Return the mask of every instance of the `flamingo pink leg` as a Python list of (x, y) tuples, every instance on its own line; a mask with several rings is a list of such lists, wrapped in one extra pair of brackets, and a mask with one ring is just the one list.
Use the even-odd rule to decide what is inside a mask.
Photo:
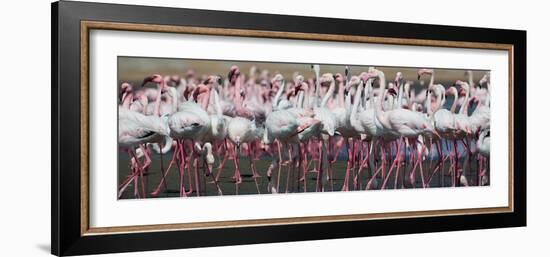
[(346, 171), (342, 188), (341, 187), (341, 191), (349, 191), (349, 179), (351, 164), (353, 157), (353, 151), (351, 147), (350, 148), (349, 140), (346, 139), (345, 142), (347, 150), (348, 156), (348, 158), (346, 166)]

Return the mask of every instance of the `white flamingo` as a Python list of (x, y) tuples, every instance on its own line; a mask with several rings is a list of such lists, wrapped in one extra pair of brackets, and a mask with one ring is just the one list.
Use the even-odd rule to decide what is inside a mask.
[[(425, 115), (405, 109), (397, 109), (386, 111), (382, 110), (382, 99), (380, 99), (379, 104), (375, 106), (375, 118), (381, 123), (384, 128), (397, 134), (401, 137), (398, 147), (397, 153), (400, 153), (400, 149), (403, 139), (416, 139), (419, 135), (428, 134), (433, 134), (437, 136), (437, 133), (434, 129), (432, 124)], [(381, 91), (384, 92), (386, 87), (386, 81), (384, 73), (376, 69), (372, 69), (363, 79), (365, 81), (372, 77), (373, 78), (379, 78)], [(416, 158), (416, 162), (410, 175), (410, 181), (414, 186), (415, 171), (421, 159), (420, 155)], [(398, 163), (399, 155), (398, 155), (391, 166), (383, 185), (383, 186), (389, 177), (394, 166)], [(426, 186), (423, 175), (422, 166), (420, 166), (420, 173), (423, 187)], [(367, 187), (367, 189), (372, 181), (372, 178)]]
[[(158, 95), (154, 105), (154, 112), (152, 116), (146, 116), (138, 112), (129, 110), (127, 105), (119, 106), (119, 136), (118, 134), (119, 147), (127, 150), (134, 165), (135, 171), (126, 181), (122, 183), (119, 192), (119, 198), (130, 183), (133, 180), (136, 185), (136, 194), (137, 192), (137, 181), (138, 175), (142, 180), (142, 193), (144, 198), (146, 196), (145, 189), (143, 182), (143, 172), (150, 163), (150, 159), (146, 151), (141, 145), (149, 143), (160, 143), (163, 137), (169, 135), (169, 129), (165, 120), (159, 117), (160, 95), (161, 89), (164, 85), (161, 76), (156, 74), (148, 77), (143, 81), (142, 85), (148, 82), (152, 82), (157, 83), (158, 90), (157, 91)], [(139, 164), (139, 158), (133, 150), (136, 146), (140, 146), (140, 148), (145, 155), (146, 161), (143, 166)], [(161, 170), (163, 169), (161, 164)]]

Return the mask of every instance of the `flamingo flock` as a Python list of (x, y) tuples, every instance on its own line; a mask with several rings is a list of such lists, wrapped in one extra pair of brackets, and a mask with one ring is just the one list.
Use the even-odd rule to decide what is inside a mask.
[[(434, 69), (418, 69), (416, 78), (407, 78), (399, 71), (391, 80), (379, 69), (372, 67), (352, 72), (350, 66), (342, 67), (342, 73), (321, 73), (322, 66), (315, 64), (307, 74), (294, 73), (290, 78), (278, 73), (272, 75), (266, 70), (260, 72), (253, 66), (248, 75), (243, 74), (237, 65), (230, 66), (227, 76), (206, 74), (199, 76), (191, 69), (182, 76), (154, 74), (143, 79), (140, 86), (125, 82), (120, 85), (118, 116), (118, 145), (122, 155), (127, 155), (128, 174), (119, 175), (118, 196), (130, 195), (136, 198), (160, 197), (167, 192), (177, 192), (180, 197), (215, 195), (372, 190), (441, 187), (480, 186), (489, 185), (490, 131), (490, 73), (486, 73), (476, 85), (471, 70), (465, 73), (466, 81), (458, 80), (446, 86), (438, 82)], [(160, 177), (150, 189), (148, 178), (153, 172)], [(429, 77), (429, 83), (420, 83), (415, 93), (415, 82)], [(339, 160), (345, 160), (345, 169), (337, 164)], [(257, 165), (260, 161), (270, 165)], [(248, 183), (248, 191), (242, 192)]]

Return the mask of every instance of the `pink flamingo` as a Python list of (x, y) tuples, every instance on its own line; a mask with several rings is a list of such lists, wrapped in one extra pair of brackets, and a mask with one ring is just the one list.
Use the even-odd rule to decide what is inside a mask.
[[(145, 189), (143, 181), (143, 171), (150, 164), (150, 159), (147, 155), (147, 151), (143, 150), (141, 145), (153, 142), (160, 142), (163, 137), (169, 135), (169, 129), (165, 121), (159, 117), (160, 96), (157, 96), (154, 106), (155, 106), (154, 112), (152, 116), (146, 116), (140, 113), (132, 111), (126, 108), (124, 104), (119, 110), (119, 147), (127, 150), (133, 162), (136, 163), (133, 174), (124, 182), (121, 184), (119, 192), (119, 198), (132, 180), (133, 180), (136, 185), (138, 176), (141, 177), (142, 185), (142, 193), (145, 198)], [(145, 79), (142, 84), (143, 85), (148, 82), (153, 82), (158, 84), (158, 93), (159, 95), (163, 86), (160, 75), (154, 75)], [(133, 148), (139, 145), (146, 157), (148, 163), (141, 166)], [(163, 169), (161, 163), (161, 170)]]
[[(174, 113), (168, 118), (168, 122), (170, 129), (170, 136), (178, 141), (175, 148), (172, 159), (168, 168), (157, 188), (152, 194), (156, 195), (160, 192), (161, 186), (170, 169), (172, 163), (177, 159), (177, 164), (179, 171), (180, 181), (179, 186), (180, 196), (187, 196), (192, 193), (192, 188), (191, 181), (189, 181), (190, 191), (186, 191), (183, 183), (184, 177), (184, 171), (187, 163), (187, 159), (184, 140), (200, 141), (203, 137), (210, 129), (211, 121), (206, 109), (208, 105), (210, 89), (205, 84), (200, 84), (191, 96), (199, 102), (187, 101), (179, 105), (178, 112)], [(197, 196), (200, 195), (199, 177), (198, 170), (198, 153), (193, 151), (195, 156), (194, 163), (195, 183)], [(189, 171), (189, 178), (191, 178), (190, 169)]]
[[(375, 117), (387, 130), (392, 131), (400, 136), (397, 153), (400, 153), (400, 149), (403, 139), (410, 139), (415, 140), (419, 135), (430, 134), (438, 135), (434, 129), (432, 123), (423, 114), (404, 109), (398, 109), (386, 111), (382, 110), (382, 101), (379, 101), (379, 104), (375, 106)], [(365, 76), (363, 80), (367, 81), (370, 77), (379, 79), (381, 92), (384, 92), (386, 87), (386, 82), (384, 73), (376, 69), (371, 69)], [(410, 175), (410, 181), (414, 186), (414, 178), (416, 169), (422, 157), (418, 155), (415, 163)], [(382, 188), (384, 188), (385, 184), (390, 176), (394, 166), (396, 165), (399, 159), (399, 154), (398, 154), (389, 170), (383, 185)], [(422, 167), (420, 165), (420, 173), (423, 187), (426, 187)], [(371, 179), (367, 185), (368, 189), (373, 179)], [(413, 150), (411, 145), (411, 153)], [(373, 178), (377, 175), (375, 174)]]

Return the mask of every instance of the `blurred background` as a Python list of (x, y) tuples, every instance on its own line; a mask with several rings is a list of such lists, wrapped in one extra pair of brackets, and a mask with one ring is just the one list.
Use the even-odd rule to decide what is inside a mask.
[[(284, 76), (286, 80), (292, 80), (294, 72), (298, 72), (306, 78), (315, 77), (310, 63), (290, 63), (258, 62), (219, 60), (179, 59), (143, 57), (118, 57), (118, 86), (123, 82), (131, 82), (137, 85), (146, 77), (156, 73), (163, 75), (177, 75), (182, 76), (190, 69), (194, 70), (196, 74), (199, 78), (204, 75), (220, 75), (226, 78), (230, 68), (233, 65), (237, 65), (240, 69), (242, 73), (248, 76), (250, 68), (255, 65), (259, 73), (267, 69), (271, 76), (280, 73)], [(417, 72), (419, 68), (431, 68), (429, 67), (383, 67), (372, 64), (367, 64), (363, 66), (349, 66), (351, 70), (352, 75), (357, 75), (367, 70), (369, 66), (374, 66), (383, 71), (388, 81), (393, 81), (395, 74), (399, 71), (403, 73), (405, 80), (410, 80), (414, 82), (414, 87), (419, 87), (421, 82), (417, 80)], [(447, 87), (459, 79), (467, 81), (466, 70), (456, 69), (438, 69), (435, 69), (435, 83), (440, 83)], [(326, 73), (345, 73), (345, 65), (324, 64), (320, 64), (321, 74)], [(476, 84), (487, 71), (481, 70), (472, 70), (474, 79)], [(426, 76), (420, 79), (429, 82), (429, 76)]]

